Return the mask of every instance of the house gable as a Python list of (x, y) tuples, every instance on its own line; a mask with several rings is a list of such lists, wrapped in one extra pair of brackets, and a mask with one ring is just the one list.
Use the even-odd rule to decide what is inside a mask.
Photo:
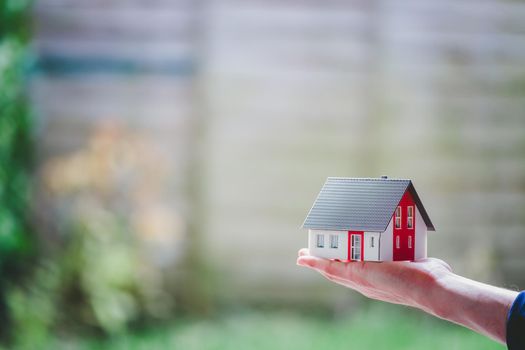
[(424, 222), (427, 228), (427, 230), (431, 231), (435, 231), (435, 228), (430, 218), (423, 205), (421, 200), (414, 187), (411, 181), (407, 189), (410, 193), (414, 201), (416, 206), (419, 211)]

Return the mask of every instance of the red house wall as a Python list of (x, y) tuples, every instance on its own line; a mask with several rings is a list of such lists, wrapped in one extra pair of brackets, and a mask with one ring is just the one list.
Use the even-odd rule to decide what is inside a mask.
[[(392, 217), (393, 243), (393, 261), (408, 260), (414, 260), (415, 239), (416, 219), (416, 209), (414, 201), (408, 190), (407, 190), (397, 206), (401, 206), (401, 228), (397, 229), (395, 226), (395, 211)], [(407, 216), (408, 212), (407, 208), (413, 205), (413, 221), (412, 228), (407, 228)], [(398, 249), (396, 244), (397, 238), (398, 236), (400, 240), (400, 246)], [(410, 249), (408, 244), (409, 236), (412, 240), (412, 244)]]

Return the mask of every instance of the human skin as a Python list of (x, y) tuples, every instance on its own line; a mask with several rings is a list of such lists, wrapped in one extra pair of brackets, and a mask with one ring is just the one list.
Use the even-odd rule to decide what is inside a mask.
[(506, 318), (511, 305), (517, 296), (517, 292), (496, 287), (465, 278), (453, 273), (449, 265), (442, 260), (431, 258), (411, 262), (407, 261), (391, 262), (344, 262), (325, 259), (310, 255), (308, 249), (300, 249), (297, 261), (298, 265), (313, 269), (331, 281), (357, 291), (369, 298), (416, 308), (443, 319), (462, 325), (502, 343), (506, 343)]

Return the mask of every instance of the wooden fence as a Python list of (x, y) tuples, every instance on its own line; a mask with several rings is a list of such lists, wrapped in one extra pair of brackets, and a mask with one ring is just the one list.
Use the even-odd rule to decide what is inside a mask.
[[(438, 230), (429, 238), (429, 254), (446, 259), (459, 273), (500, 284), (525, 286), (525, 167), (525, 3), (493, 0), (475, 1), (284, 1), (109, 1), (38, 0), (35, 13), (40, 69), (33, 80), (33, 97), (41, 117), (41, 159), (80, 147), (87, 129), (104, 119), (117, 119), (149, 134), (173, 157), (174, 201), (196, 223), (200, 233), (199, 250), (217, 275), (216, 293), (225, 297), (296, 300), (316, 298), (336, 302), (348, 294), (295, 266), (296, 250), (306, 244), (306, 233), (298, 229), (326, 176), (389, 176), (412, 178)], [(199, 187), (197, 198), (187, 195), (188, 180)]]

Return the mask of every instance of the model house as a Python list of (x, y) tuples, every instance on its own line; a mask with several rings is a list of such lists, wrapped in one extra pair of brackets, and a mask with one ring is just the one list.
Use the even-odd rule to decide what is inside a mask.
[(348, 178), (332, 177), (328, 178), (305, 220), (303, 227), (309, 229), (309, 250), (312, 255), (345, 261), (394, 261), (423, 259), (427, 257), (427, 231), (436, 231), (411, 181), (404, 179), (391, 179), (384, 176), (380, 178)]

